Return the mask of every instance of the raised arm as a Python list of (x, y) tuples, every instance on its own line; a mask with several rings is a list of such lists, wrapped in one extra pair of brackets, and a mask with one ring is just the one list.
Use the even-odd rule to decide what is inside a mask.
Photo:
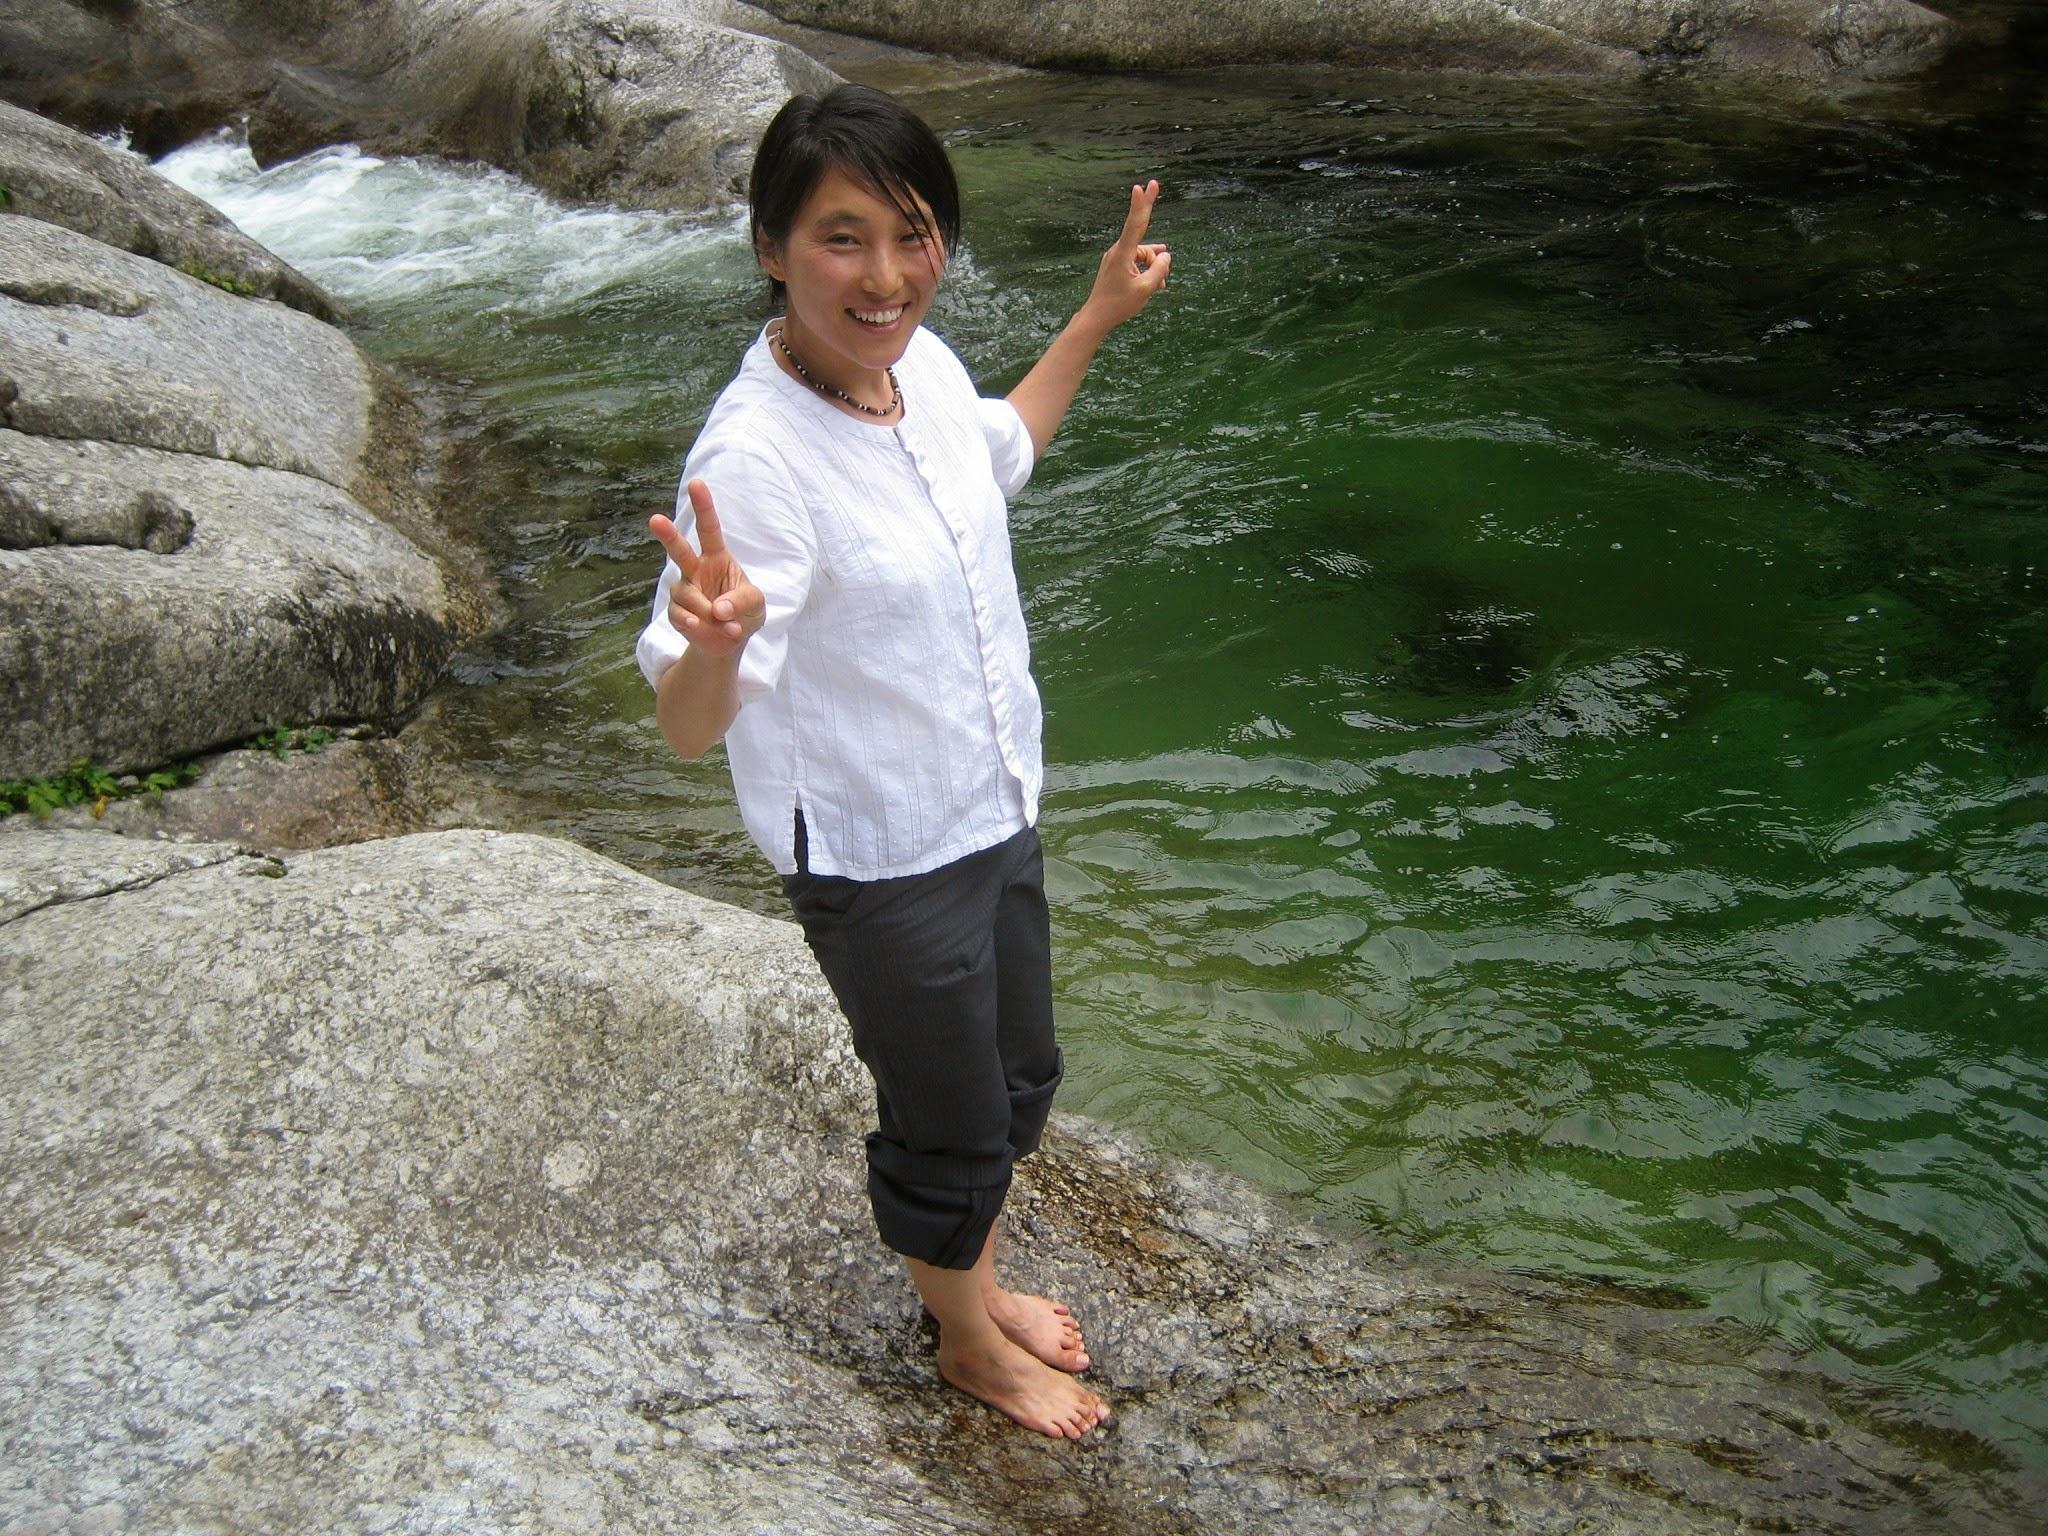
[(1156, 180), (1132, 188), (1129, 214), (1120, 236), (1102, 258), (1093, 289), (1084, 304), (1008, 398), (1028, 429), (1037, 455), (1042, 455), (1059, 427), (1098, 348), (1112, 329), (1139, 313), (1167, 281), (1171, 258), (1165, 243), (1143, 243), (1151, 213), (1160, 191)]
[(663, 674), (656, 688), (657, 721), (667, 742), (683, 758), (697, 758), (721, 738), (737, 716), (741, 701), (738, 684), (739, 663), (748, 638), (762, 627), (765, 617), (765, 601), (725, 546), (709, 487), (700, 478), (687, 485), (701, 548), (695, 550), (670, 518), (657, 514), (649, 520), (650, 531), (682, 573), (669, 593), (668, 620), (689, 644), (682, 657)]

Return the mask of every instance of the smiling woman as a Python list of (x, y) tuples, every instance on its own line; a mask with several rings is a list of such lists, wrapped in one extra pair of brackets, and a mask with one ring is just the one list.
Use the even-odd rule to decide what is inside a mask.
[(761, 250), (761, 265), (785, 292), (787, 307), (779, 328), (771, 327), (780, 359), (805, 382), (880, 420), (901, 419), (902, 399), (892, 368), (932, 303), (945, 262), (945, 247), (922, 197), (906, 210), (877, 195), (836, 167), (827, 172), (806, 203), (801, 227)]
[(952, 351), (922, 327), (959, 234), (959, 192), (943, 149), (925, 124), (884, 93), (846, 85), (821, 98), (795, 97), (767, 129), (751, 185), (755, 255), (786, 308), (756, 339), (692, 448), (676, 517), (650, 520), (668, 558), (638, 650), (666, 741), (686, 758), (725, 738), (743, 820), (777, 872), (876, 1083), (878, 1126), (867, 1138), (870, 1193), (879, 1235), (905, 1258), (922, 1299), (941, 1325), (939, 1367), (944, 1379), (1046, 1436), (1080, 1438), (1108, 1420), (1108, 1405), (1074, 1378), (1091, 1364), (1079, 1325), (1064, 1304), (1008, 1292), (995, 1281), (996, 1224), (1016, 1160), (1036, 1149), (1064, 1068), (1053, 1030), (1049, 917), (1037, 831), (1042, 723), (1010, 548), (1006, 508), (1060, 423), (1101, 340), (1163, 287), (1170, 263), (1164, 246), (1142, 242), (1158, 186), (1134, 187), (1124, 232), (1104, 257), (1088, 301), (1007, 400), (982, 399)]

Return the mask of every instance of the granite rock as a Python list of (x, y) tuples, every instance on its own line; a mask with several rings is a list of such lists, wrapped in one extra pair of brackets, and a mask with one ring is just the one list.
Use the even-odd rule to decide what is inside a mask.
[(129, 253), (155, 259), (189, 274), (209, 276), (249, 295), (274, 299), (326, 321), (342, 318), (338, 304), (315, 284), (239, 230), (209, 204), (152, 172), (141, 158), (0, 101), (0, 184), (8, 190), (7, 211), (71, 229)]
[(346, 491), (364, 457), (374, 390), (369, 368), (341, 331), (281, 305), (248, 302), (221, 287), (35, 217), (0, 215), (0, 324), (8, 345), (0, 370), (6, 422), (15, 431), (53, 438), (100, 440), (286, 471)]
[(277, 302), (246, 297), (36, 217), (0, 213), (0, 686), (0, 778), (50, 773), (81, 757), (115, 771), (153, 767), (282, 723), (395, 718), (419, 701), (458, 639), (481, 629), (491, 614), (489, 586), (475, 558), (441, 535), (421, 483), (426, 444), (417, 407), (337, 329)]
[(160, 153), (213, 128), (245, 120), (252, 149), (265, 164), (341, 141), (384, 153), (431, 153), (484, 161), (518, 173), (558, 197), (622, 200), (639, 206), (701, 208), (741, 193), (753, 143), (772, 112), (794, 91), (828, 88), (838, 77), (788, 43), (743, 29), (758, 12), (723, 0), (389, 0), (340, 8), (305, 0), (141, 0), (113, 9), (76, 0), (24, 0), (0, 25), (0, 96), (92, 131), (126, 128), (149, 153)]
[(1938, 56), (1954, 31), (1945, 17), (1910, 0), (1446, 0), (1198, 0), (1142, 15), (1074, 0), (1020, 6), (1004, 0), (762, 0), (774, 15), (807, 25), (917, 47), (981, 55), (1020, 64), (1094, 69), (1169, 70), (1257, 63), (1325, 62), (1364, 67), (1485, 69), (1515, 72), (1632, 73), (1646, 68), (1702, 64), (1793, 75), (1884, 74), (1924, 66)]
[(1015, 1185), (1005, 1251), (1017, 1283), (1069, 1297), (1083, 1317), (1117, 1425), (1078, 1444), (1043, 1442), (934, 1382), (929, 1327), (868, 1223), (859, 1140), (871, 1103), (842, 1022), (793, 927), (680, 894), (567, 843), (516, 835), (449, 831), (289, 856), (0, 824), (0, 1196), (9, 1212), (9, 1260), (0, 1273), (0, 1529), (359, 1531), (907, 1533), (2017, 1531), (2038, 1492), (1983, 1475), (1983, 1449), (1882, 1399), (1805, 1372), (1785, 1351), (1670, 1298), (1458, 1270), (1321, 1230), (1237, 1182), (1063, 1116)]

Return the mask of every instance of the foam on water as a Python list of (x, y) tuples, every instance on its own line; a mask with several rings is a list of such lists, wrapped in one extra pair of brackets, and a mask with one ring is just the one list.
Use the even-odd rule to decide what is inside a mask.
[(486, 311), (541, 314), (656, 277), (665, 269), (733, 240), (740, 226), (729, 216), (688, 216), (562, 205), (503, 171), (428, 159), (384, 159), (353, 146), (333, 147), (262, 170), (244, 142), (223, 133), (181, 149), (157, 164), (161, 173), (226, 213), (240, 228), (342, 298), (384, 311), (456, 298)]

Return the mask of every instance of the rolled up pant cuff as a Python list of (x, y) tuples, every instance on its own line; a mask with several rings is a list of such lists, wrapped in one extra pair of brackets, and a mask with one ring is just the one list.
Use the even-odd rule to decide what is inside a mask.
[(866, 1140), (869, 1169), (868, 1190), (879, 1235), (890, 1249), (936, 1267), (965, 1270), (975, 1265), (1002, 1205), (1011, 1179), (1012, 1156), (970, 1157), (917, 1153), (870, 1133)]
[(1013, 1159), (1025, 1157), (1038, 1149), (1055, 1094), (1063, 1079), (1064, 1069), (1063, 1054), (1055, 1047), (1053, 1074), (1043, 1083), (1027, 1090), (1012, 1090), (1009, 1095), (1010, 1105), (1009, 1145)]

